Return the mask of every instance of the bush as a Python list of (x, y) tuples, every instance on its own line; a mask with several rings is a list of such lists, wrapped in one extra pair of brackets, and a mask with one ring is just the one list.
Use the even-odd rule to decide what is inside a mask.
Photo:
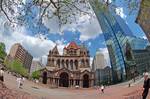
[(40, 71), (38, 70), (39, 71), (34, 71), (32, 74), (32, 78), (35, 79), (39, 79), (40, 77)]

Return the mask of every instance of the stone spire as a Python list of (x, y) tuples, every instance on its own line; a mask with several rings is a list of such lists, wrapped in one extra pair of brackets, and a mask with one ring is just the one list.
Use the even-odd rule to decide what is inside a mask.
[(58, 49), (56, 44), (56, 46), (52, 49), (52, 55), (59, 55)]

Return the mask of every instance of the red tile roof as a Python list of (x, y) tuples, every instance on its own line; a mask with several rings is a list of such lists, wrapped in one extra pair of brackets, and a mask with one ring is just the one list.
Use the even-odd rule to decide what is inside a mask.
[(64, 48), (67, 49), (79, 49), (80, 48), (76, 43), (72, 41), (73, 42), (69, 42), (71, 43), (66, 47)]

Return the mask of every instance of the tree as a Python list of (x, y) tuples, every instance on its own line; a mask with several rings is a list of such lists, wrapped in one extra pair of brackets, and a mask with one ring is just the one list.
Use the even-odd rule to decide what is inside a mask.
[(39, 79), (40, 77), (40, 71), (38, 70), (39, 71), (34, 71), (32, 74), (32, 78), (35, 79)]
[(28, 75), (28, 70), (22, 66), (24, 65), (18, 60), (16, 59), (12, 61), (5, 60), (5, 64), (6, 66), (9, 70), (19, 74), (25, 77), (28, 77), (29, 73)]
[[(74, 15), (78, 15), (89, 14), (84, 8), (88, 8), (89, 7), (88, 3), (85, 2), (88, 0), (0, 0), (0, 9), (2, 14), (5, 15), (5, 16), (9, 22), (14, 24), (18, 24), (22, 25), (27, 23), (29, 16), (33, 19), (37, 20), (37, 23), (35, 24), (41, 24), (43, 23), (43, 19), (46, 18), (50, 19), (54, 17), (57, 17), (59, 21), (58, 23), (60, 26), (64, 24), (73, 22), (73, 18), (75, 21), (77, 17)], [(33, 15), (35, 14), (36, 11), (38, 17), (35, 18)], [(33, 11), (34, 7), (36, 10)]]
[(4, 43), (0, 43), (0, 59), (4, 60), (7, 54), (6, 55), (5, 48), (5, 44)]
[[(93, 16), (94, 15), (92, 11), (90, 10), (91, 8), (88, 2), (92, 0), (0, 0), (0, 13), (5, 16), (5, 17), (13, 27), (17, 25), (24, 25), (29, 23), (31, 19), (32, 20), (35, 20), (34, 24), (38, 27), (40, 28), (42, 23), (42, 25), (44, 24), (43, 20), (55, 18), (59, 19), (58, 20), (59, 27), (61, 30), (61, 26), (65, 24), (70, 24), (76, 22), (80, 16), (87, 15)], [(139, 1), (140, 0), (125, 0), (126, 4), (131, 11), (136, 10), (139, 2)], [(104, 4), (110, 7), (115, 8), (118, 6), (116, 5), (115, 4), (116, 0), (100, 0), (104, 2)], [(101, 1), (99, 0), (94, 0), (97, 1)], [(121, 3), (122, 0), (120, 0)], [(111, 1), (113, 2), (110, 2)]]

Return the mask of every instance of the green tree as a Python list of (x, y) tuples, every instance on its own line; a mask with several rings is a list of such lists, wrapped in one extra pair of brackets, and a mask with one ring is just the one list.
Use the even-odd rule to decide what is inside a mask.
[(22, 63), (17, 60), (14, 60), (12, 63), (11, 67), (13, 71), (14, 71), (24, 76), (27, 76), (28, 74), (27, 69), (24, 68)]
[(4, 60), (7, 54), (6, 55), (5, 48), (5, 44), (1, 42), (0, 45), (0, 59)]
[(28, 77), (29, 76), (28, 71), (27, 69), (23, 67), (23, 65), (19, 60), (15, 60), (11, 61), (5, 60), (4, 64), (6, 65), (9, 70), (17, 73), (23, 76)]
[(32, 74), (32, 78), (35, 79), (39, 79), (40, 77), (40, 71), (38, 70), (39, 71), (34, 71)]

